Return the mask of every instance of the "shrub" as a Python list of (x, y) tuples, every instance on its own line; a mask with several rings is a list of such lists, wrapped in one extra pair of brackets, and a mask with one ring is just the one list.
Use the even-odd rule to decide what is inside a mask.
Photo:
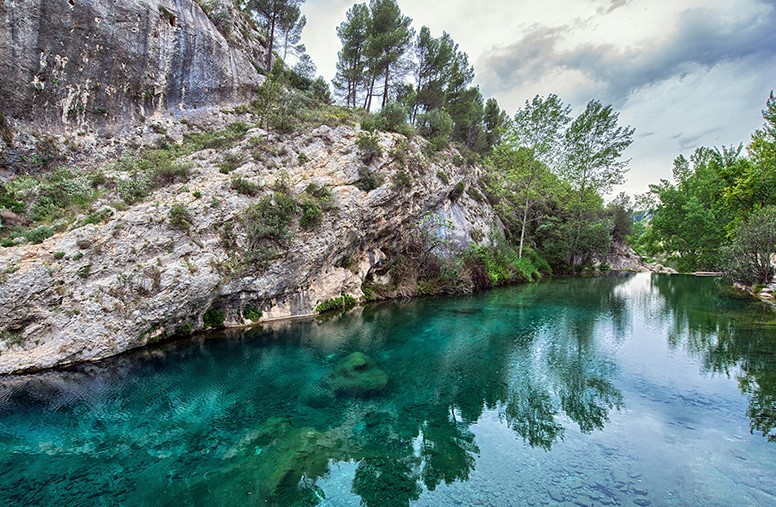
[(330, 189), (326, 187), (317, 185), (316, 183), (309, 183), (305, 189), (305, 193), (312, 197), (316, 198), (322, 210), (326, 211), (335, 208), (334, 197)]
[(289, 239), (290, 235), (289, 227), (299, 204), (290, 196), (276, 191), (274, 194), (266, 196), (246, 210), (244, 220), (250, 246), (255, 249), (261, 240), (268, 239), (281, 242)]
[(366, 167), (360, 167), (358, 171), (359, 180), (356, 184), (356, 187), (363, 191), (368, 192), (380, 187), (383, 183), (384, 180), (382, 176), (372, 172)]
[(262, 315), (262, 311), (250, 306), (243, 308), (243, 317), (253, 322), (257, 322), (261, 319)]
[(458, 200), (463, 193), (466, 187), (465, 183), (463, 181), (459, 181), (451, 191), (448, 195), (449, 199), (454, 202)]
[(441, 170), (437, 171), (436, 175), (445, 185), (449, 185), (450, 181), (448, 176), (444, 171)]
[(143, 199), (150, 193), (152, 186), (150, 180), (144, 175), (135, 173), (128, 178), (120, 181), (117, 189), (120, 197), (125, 203), (131, 205)]
[(203, 324), (205, 328), (215, 329), (219, 329), (224, 327), (225, 320), (225, 316), (223, 312), (216, 308), (210, 308), (203, 316)]
[(407, 123), (408, 111), (402, 104), (395, 102), (389, 102), (376, 116), (376, 126), (382, 130), (398, 133), (407, 136), (412, 135), (412, 129)]
[(420, 134), (430, 141), (432, 148), (437, 151), (441, 150), (448, 146), (453, 128), (453, 121), (451, 116), (444, 110), (435, 109), (425, 114), (419, 116), (417, 123)]
[(222, 157), (222, 161), (218, 164), (219, 170), (222, 174), (227, 174), (241, 166), (246, 160), (245, 156), (241, 153), (227, 153)]
[(297, 160), (300, 165), (303, 165), (309, 161), (309, 157), (304, 153), (299, 153), (297, 157)]
[(317, 203), (308, 201), (301, 204), (302, 211), (302, 215), (300, 219), (300, 225), (306, 229), (311, 229), (319, 227), (322, 222), (323, 212), (321, 208)]
[(474, 201), (482, 203), (485, 200), (483, 195), (482, 194), (477, 188), (473, 187), (469, 187), (466, 191), (467, 195), (473, 199)]
[(249, 181), (240, 177), (231, 179), (231, 188), (238, 192), (238, 193), (250, 196), (257, 196), (261, 192), (261, 188), (259, 185)]
[(397, 171), (393, 178), (392, 188), (399, 189), (408, 188), (412, 186), (412, 178), (408, 172), (404, 170), (399, 170), (401, 171)]
[(315, 313), (320, 314), (333, 311), (349, 309), (356, 305), (356, 299), (350, 295), (344, 295), (326, 300), (319, 304), (315, 308)]
[(379, 138), (377, 134), (373, 133), (360, 132), (357, 137), (356, 142), (361, 159), (365, 164), (369, 164), (374, 160), (382, 155), (382, 148), (379, 143)]
[(61, 251), (58, 251), (53, 254), (53, 258), (57, 260), (60, 260), (65, 257), (65, 252)]
[(50, 237), (54, 235), (54, 229), (50, 227), (45, 226), (41, 226), (31, 230), (19, 234), (30, 242), (34, 244), (39, 244)]
[(503, 285), (509, 283), (533, 281), (541, 277), (541, 273), (533, 264), (530, 257), (525, 255), (519, 259), (517, 250), (513, 247), (505, 246), (488, 247), (484, 246), (473, 246), (465, 255), (465, 262), (471, 272), (474, 283), (481, 288)]
[(168, 215), (168, 220), (171, 226), (178, 229), (187, 230), (193, 225), (193, 219), (191, 213), (185, 205), (181, 203), (174, 203), (171, 208)]

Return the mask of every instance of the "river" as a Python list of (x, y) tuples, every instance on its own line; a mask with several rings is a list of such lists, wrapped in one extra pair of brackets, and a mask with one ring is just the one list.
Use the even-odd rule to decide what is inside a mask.
[(776, 440), (776, 404), (776, 312), (761, 303), (729, 295), (714, 278), (645, 274), (562, 279), (454, 298), (430, 298), (370, 305), (329, 319), (280, 322), (250, 330), (196, 337), (65, 370), (0, 379), (0, 504), (9, 505), (390, 505), (664, 505), (776, 505)]

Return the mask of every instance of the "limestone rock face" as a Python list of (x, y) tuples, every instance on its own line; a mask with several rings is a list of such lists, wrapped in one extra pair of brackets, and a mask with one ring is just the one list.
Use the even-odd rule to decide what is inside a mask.
[[(243, 326), (260, 310), (262, 321), (312, 314), (317, 304), (342, 294), (362, 297), (361, 286), (368, 274), (386, 260), (386, 252), (396, 251), (414, 227), (431, 212), (450, 225), (450, 248), (462, 248), (489, 238), (491, 230), (503, 227), (488, 204), (465, 193), (452, 202), (448, 195), (460, 181), (476, 189), (483, 175), (480, 168), (455, 166), (453, 152), (424, 157), (420, 146), (396, 134), (380, 134), (383, 155), (370, 163), (368, 170), (382, 176), (383, 183), (369, 193), (356, 187), (363, 164), (355, 144), (357, 131), (350, 127), (321, 127), (309, 132), (279, 137), (256, 128), (229, 153), (243, 154), (243, 164), (226, 175), (216, 166), (226, 154), (204, 149), (187, 157), (193, 175), (189, 182), (169, 185), (124, 210), (112, 207), (110, 198), (94, 205), (112, 216), (104, 223), (73, 228), (36, 245), (26, 244), (0, 250), (0, 373), (35, 370), (79, 361), (103, 358), (162, 339), (178, 330), (202, 329), (204, 314), (212, 308), (224, 312), (226, 326)], [(261, 269), (246, 260), (245, 210), (281, 186), (291, 187), (285, 193), (301, 196), (310, 183), (327, 188), (333, 196), (333, 209), (324, 212), (321, 226), (307, 230), (299, 225), (298, 215), (292, 224), (293, 234), (285, 245), (273, 244), (278, 256)], [(168, 216), (173, 203), (184, 204), (191, 214), (193, 224), (187, 231), (171, 226)], [(259, 195), (248, 196), (232, 189), (232, 178), (242, 178), (262, 189)], [(403, 165), (388, 153), (403, 145), (414, 164)], [(267, 147), (262, 157), (248, 156), (256, 150), (257, 139)], [(107, 171), (109, 177), (126, 178), (126, 174)], [(447, 184), (436, 175), (445, 172)]]
[(263, 62), (263, 48), (248, 22), (236, 13), (232, 4), (223, 0), (208, 3), (210, 18), (195, 0), (5, 0), (0, 4), (0, 111), (7, 117), (53, 130), (70, 129), (87, 130), (106, 125), (119, 127), (134, 119), (151, 116), (160, 112), (176, 112), (241, 101), (251, 96), (262, 79), (257, 69)]

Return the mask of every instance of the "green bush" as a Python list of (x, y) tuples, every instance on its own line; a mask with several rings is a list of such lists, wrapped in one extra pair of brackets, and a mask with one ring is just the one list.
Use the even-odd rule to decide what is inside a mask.
[(465, 255), (465, 261), (469, 268), (474, 274), (474, 281), (481, 288), (498, 286), (510, 283), (535, 281), (541, 277), (541, 273), (535, 266), (529, 256), (525, 255), (520, 259), (516, 248), (504, 245), (495, 247), (473, 246)]
[(465, 183), (463, 181), (459, 181), (451, 191), (448, 195), (449, 199), (454, 202), (458, 200), (463, 193), (466, 187)]
[(370, 164), (374, 160), (378, 158), (382, 155), (382, 148), (379, 143), (379, 138), (377, 134), (373, 133), (360, 132), (357, 137), (356, 142), (361, 160), (366, 164)]
[(50, 237), (54, 235), (54, 229), (50, 227), (44, 226), (40, 226), (36, 228), (19, 234), (30, 242), (34, 244), (39, 244)]
[(65, 252), (61, 251), (58, 251), (53, 254), (53, 258), (57, 260), (60, 260), (64, 258), (65, 256)]
[(439, 170), (436, 174), (439, 180), (443, 182), (447, 186), (450, 182), (448, 175), (443, 171)]
[(170, 209), (168, 216), (168, 220), (171, 226), (178, 229), (186, 230), (190, 229), (193, 224), (193, 218), (187, 207), (181, 203), (174, 203)]
[(356, 187), (363, 191), (368, 192), (380, 187), (384, 183), (384, 178), (380, 175), (370, 171), (367, 167), (360, 167), (358, 170), (359, 181), (356, 183)]
[(444, 110), (435, 109), (425, 114), (419, 116), (417, 121), (419, 133), (430, 141), (433, 150), (438, 151), (447, 147), (450, 141), (453, 129), (453, 121), (451, 116)]
[(255, 197), (261, 192), (261, 188), (259, 185), (249, 181), (240, 177), (231, 179), (231, 188), (241, 194)]
[(335, 208), (334, 197), (330, 189), (324, 186), (320, 186), (315, 183), (309, 183), (305, 189), (305, 193), (312, 197), (316, 198), (322, 210), (326, 211)]
[(222, 161), (218, 165), (220, 173), (226, 174), (238, 168), (245, 162), (246, 158), (242, 153), (227, 153), (222, 156)]
[(223, 312), (216, 308), (210, 308), (203, 316), (203, 324), (205, 328), (215, 329), (219, 329), (224, 327), (225, 320), (225, 316)]
[(412, 185), (412, 178), (408, 172), (404, 170), (399, 170), (393, 177), (392, 188), (397, 189), (401, 189), (410, 188)]
[(308, 201), (301, 204), (302, 214), (300, 220), (300, 225), (306, 229), (311, 229), (319, 227), (322, 224), (323, 212), (318, 203)]
[(376, 116), (376, 125), (379, 129), (404, 135), (408, 137), (412, 134), (412, 129), (407, 123), (408, 111), (402, 104), (395, 102), (389, 102)]
[(243, 308), (243, 317), (253, 322), (257, 322), (261, 319), (262, 315), (262, 311), (250, 306)]
[(144, 175), (135, 173), (127, 179), (119, 181), (118, 188), (117, 188), (119, 195), (124, 202), (130, 205), (140, 201), (148, 195), (152, 188), (151, 181)]
[(320, 314), (333, 311), (348, 309), (356, 305), (356, 300), (351, 296), (346, 294), (341, 296), (323, 301), (315, 307), (315, 313)]
[(274, 194), (263, 197), (259, 202), (249, 207), (245, 212), (244, 221), (249, 243), (252, 248), (256, 248), (261, 240), (268, 239), (283, 242), (290, 238), (291, 234), (290, 227), (293, 217), (298, 208), (298, 203), (290, 196), (276, 191)]

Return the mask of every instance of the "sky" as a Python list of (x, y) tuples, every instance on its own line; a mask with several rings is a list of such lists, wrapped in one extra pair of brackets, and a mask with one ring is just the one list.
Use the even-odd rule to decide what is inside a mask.
[[(510, 116), (533, 96), (555, 93), (579, 115), (589, 100), (599, 100), (620, 112), (620, 123), (635, 127), (634, 142), (623, 155), (631, 161), (626, 184), (614, 189), (634, 195), (646, 192), (650, 183), (671, 178), (672, 160), (680, 154), (688, 156), (698, 147), (747, 144), (753, 131), (763, 124), (761, 112), (770, 91), (776, 88), (776, 0), (477, 0), (416, 1), (398, 0), (403, 13), (412, 18), (415, 30), (427, 25), (436, 37), (446, 30), (467, 54), (476, 71), (475, 83), (486, 97), (495, 97)], [(330, 81), (334, 77), (337, 54), (341, 46), (335, 32), (354, 0), (307, 0), (302, 9), (308, 20), (302, 39), (318, 68), (318, 73)]]

